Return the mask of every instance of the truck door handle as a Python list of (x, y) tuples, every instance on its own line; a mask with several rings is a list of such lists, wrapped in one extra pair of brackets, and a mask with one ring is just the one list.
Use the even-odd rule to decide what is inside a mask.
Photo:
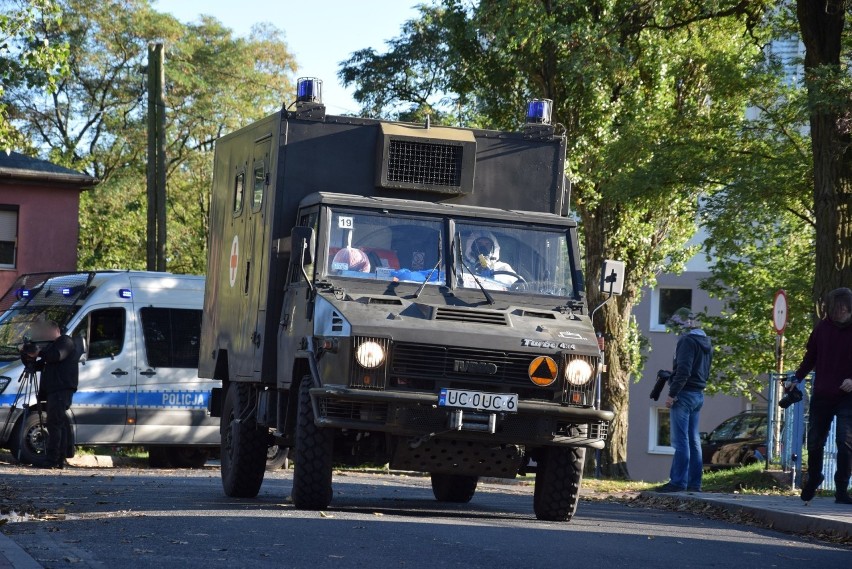
[(142, 375), (149, 377), (156, 375), (157, 372), (151, 369), (148, 369), (139, 373)]
[(117, 369), (110, 373), (115, 376), (121, 376), (128, 375), (129, 372), (121, 370), (120, 368)]

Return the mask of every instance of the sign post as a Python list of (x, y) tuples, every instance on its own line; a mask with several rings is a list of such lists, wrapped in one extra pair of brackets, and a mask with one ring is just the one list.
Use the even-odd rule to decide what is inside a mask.
[[(774, 377), (775, 381), (770, 381), (770, 389), (776, 390), (774, 399), (770, 397), (770, 401), (779, 402), (783, 394), (783, 387), (784, 383), (781, 379), (783, 371), (784, 343), (784, 331), (786, 327), (788, 318), (788, 307), (786, 293), (783, 289), (776, 291), (773, 302), (773, 326), (776, 332), (775, 352), (776, 366)], [(781, 420), (773, 420), (779, 412), (775, 405), (770, 404), (770, 423), (772, 427), (769, 434), (771, 438), (769, 442), (771, 456), (780, 457)], [(769, 466), (770, 453), (767, 453), (767, 469)]]

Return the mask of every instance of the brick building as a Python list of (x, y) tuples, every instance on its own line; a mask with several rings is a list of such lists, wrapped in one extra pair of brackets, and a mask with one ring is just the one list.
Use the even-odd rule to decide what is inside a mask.
[(79, 205), (81, 192), (98, 184), (95, 178), (51, 163), (14, 152), (8, 153), (0, 151), (0, 295), (6, 292), (20, 274), (38, 272), (76, 270), (79, 227)]

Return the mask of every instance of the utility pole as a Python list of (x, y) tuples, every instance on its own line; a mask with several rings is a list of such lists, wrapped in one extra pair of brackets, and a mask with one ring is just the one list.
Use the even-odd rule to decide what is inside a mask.
[(146, 262), (147, 270), (166, 271), (166, 198), (165, 145), (165, 105), (164, 90), (163, 43), (148, 45), (148, 72), (147, 163), (147, 219)]

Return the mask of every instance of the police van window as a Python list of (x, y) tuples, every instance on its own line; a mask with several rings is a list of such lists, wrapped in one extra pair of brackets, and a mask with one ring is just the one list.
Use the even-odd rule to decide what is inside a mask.
[(486, 289), (511, 293), (538, 294), (560, 296), (574, 296), (568, 245), (567, 232), (562, 229), (534, 229), (497, 223), (484, 224), (459, 221), (455, 225), (458, 238), (453, 250), (457, 281), (456, 286), (463, 288), (478, 288), (477, 279)]
[(262, 162), (255, 165), (254, 169), (253, 178), (252, 207), (253, 211), (257, 211), (261, 208), (262, 204), (264, 190), (266, 183), (266, 176), (264, 164)]
[(126, 322), (126, 312), (124, 308), (106, 308), (92, 311), (77, 328), (73, 335), (87, 337), (88, 351), (87, 360), (90, 361), (98, 359), (115, 357), (121, 353), (124, 345)]
[(201, 323), (201, 310), (146, 307), (140, 310), (147, 361), (147, 365), (151, 367), (196, 368), (198, 364)]
[(233, 214), (237, 215), (241, 213), (243, 205), (245, 173), (240, 171), (235, 178), (234, 191)]
[(442, 258), (442, 237), (443, 219), (390, 213), (375, 214), (366, 212), (333, 210), (329, 231), (326, 270), (327, 274), (340, 277), (373, 279), (386, 281), (424, 283), (440, 286), (446, 282), (445, 264)]

